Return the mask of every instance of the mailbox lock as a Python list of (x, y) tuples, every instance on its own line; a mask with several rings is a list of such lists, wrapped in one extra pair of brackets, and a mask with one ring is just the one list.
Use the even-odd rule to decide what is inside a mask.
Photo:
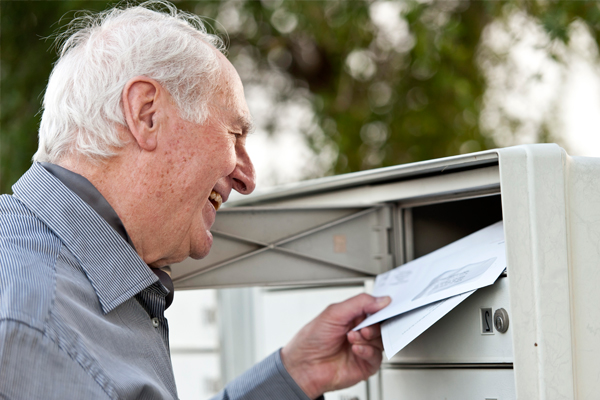
[(501, 333), (503, 333), (507, 332), (509, 325), (509, 319), (508, 314), (504, 308), (500, 308), (495, 311), (494, 316), (494, 325), (497, 331)]

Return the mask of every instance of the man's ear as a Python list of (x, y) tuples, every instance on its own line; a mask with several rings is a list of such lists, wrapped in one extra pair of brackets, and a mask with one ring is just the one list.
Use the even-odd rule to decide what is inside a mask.
[(157, 134), (158, 127), (156, 123), (157, 111), (160, 103), (161, 87), (159, 83), (152, 79), (143, 76), (139, 76), (128, 81), (123, 90), (122, 95), (123, 110), (125, 119), (130, 132), (141, 149), (148, 151), (153, 151), (157, 145)]

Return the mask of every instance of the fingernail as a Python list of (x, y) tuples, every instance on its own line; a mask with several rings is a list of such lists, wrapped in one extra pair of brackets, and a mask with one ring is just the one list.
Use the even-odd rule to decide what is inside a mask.
[(386, 303), (391, 302), (391, 298), (388, 296), (381, 296), (383, 297), (378, 297), (377, 296), (376, 301), (378, 304), (382, 304)]

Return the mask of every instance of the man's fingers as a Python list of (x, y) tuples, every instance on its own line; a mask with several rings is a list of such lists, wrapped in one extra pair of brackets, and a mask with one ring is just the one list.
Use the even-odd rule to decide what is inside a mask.
[(383, 350), (383, 346), (381, 337), (379, 329), (371, 329), (372, 334), (366, 335), (366, 337), (363, 333), (364, 329), (360, 331), (352, 331), (348, 332), (347, 337), (349, 342), (353, 345), (367, 345), (374, 346)]
[(369, 340), (381, 337), (381, 333), (380, 324), (376, 324), (369, 326), (362, 329), (358, 332), (367, 340)]
[(381, 340), (379, 339), (375, 339), (371, 341), (361, 342), (356, 343), (356, 345), (363, 346), (367, 346), (372, 347), (376, 349), (381, 352), (382, 351), (384, 350), (383, 344)]
[(381, 296), (383, 297), (379, 297), (373, 298), (377, 301), (366, 306), (364, 311), (368, 314), (372, 314), (379, 311), (384, 308), (390, 304), (392, 300), (391, 297), (387, 296)]
[(352, 331), (348, 333), (348, 341), (353, 345), (364, 345), (371, 346), (376, 348), (380, 351), (383, 351), (383, 344), (381, 338), (379, 337), (371, 339), (366, 339), (358, 332)]
[(390, 303), (391, 299), (387, 296), (377, 298), (366, 294), (360, 294), (340, 303), (329, 306), (325, 312), (326, 312), (329, 319), (344, 324), (349, 324), (357, 318), (363, 317), (367, 314), (372, 314), (382, 309)]
[(380, 324), (375, 324), (364, 328), (359, 331), (355, 331), (355, 333), (363, 338), (367, 341), (373, 339), (381, 337), (381, 331)]
[(372, 366), (376, 369), (381, 364), (382, 358), (382, 351), (379, 349), (371, 346), (365, 345), (352, 345), (352, 352), (357, 356), (368, 362)]

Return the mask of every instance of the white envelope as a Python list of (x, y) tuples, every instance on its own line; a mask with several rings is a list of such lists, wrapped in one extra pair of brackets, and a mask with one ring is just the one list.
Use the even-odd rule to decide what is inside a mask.
[(377, 296), (389, 295), (392, 299), (392, 303), (384, 309), (370, 316), (357, 326), (355, 330), (374, 324), (398, 315), (441, 300), (493, 284), (506, 267), (503, 225), (500, 221), (444, 247), (383, 274), (377, 276), (372, 295)]
[(475, 290), (468, 292), (439, 301), (399, 315), (382, 322), (381, 331), (384, 350), (388, 360), (405, 347), (422, 333), (430, 327), (474, 292)]

